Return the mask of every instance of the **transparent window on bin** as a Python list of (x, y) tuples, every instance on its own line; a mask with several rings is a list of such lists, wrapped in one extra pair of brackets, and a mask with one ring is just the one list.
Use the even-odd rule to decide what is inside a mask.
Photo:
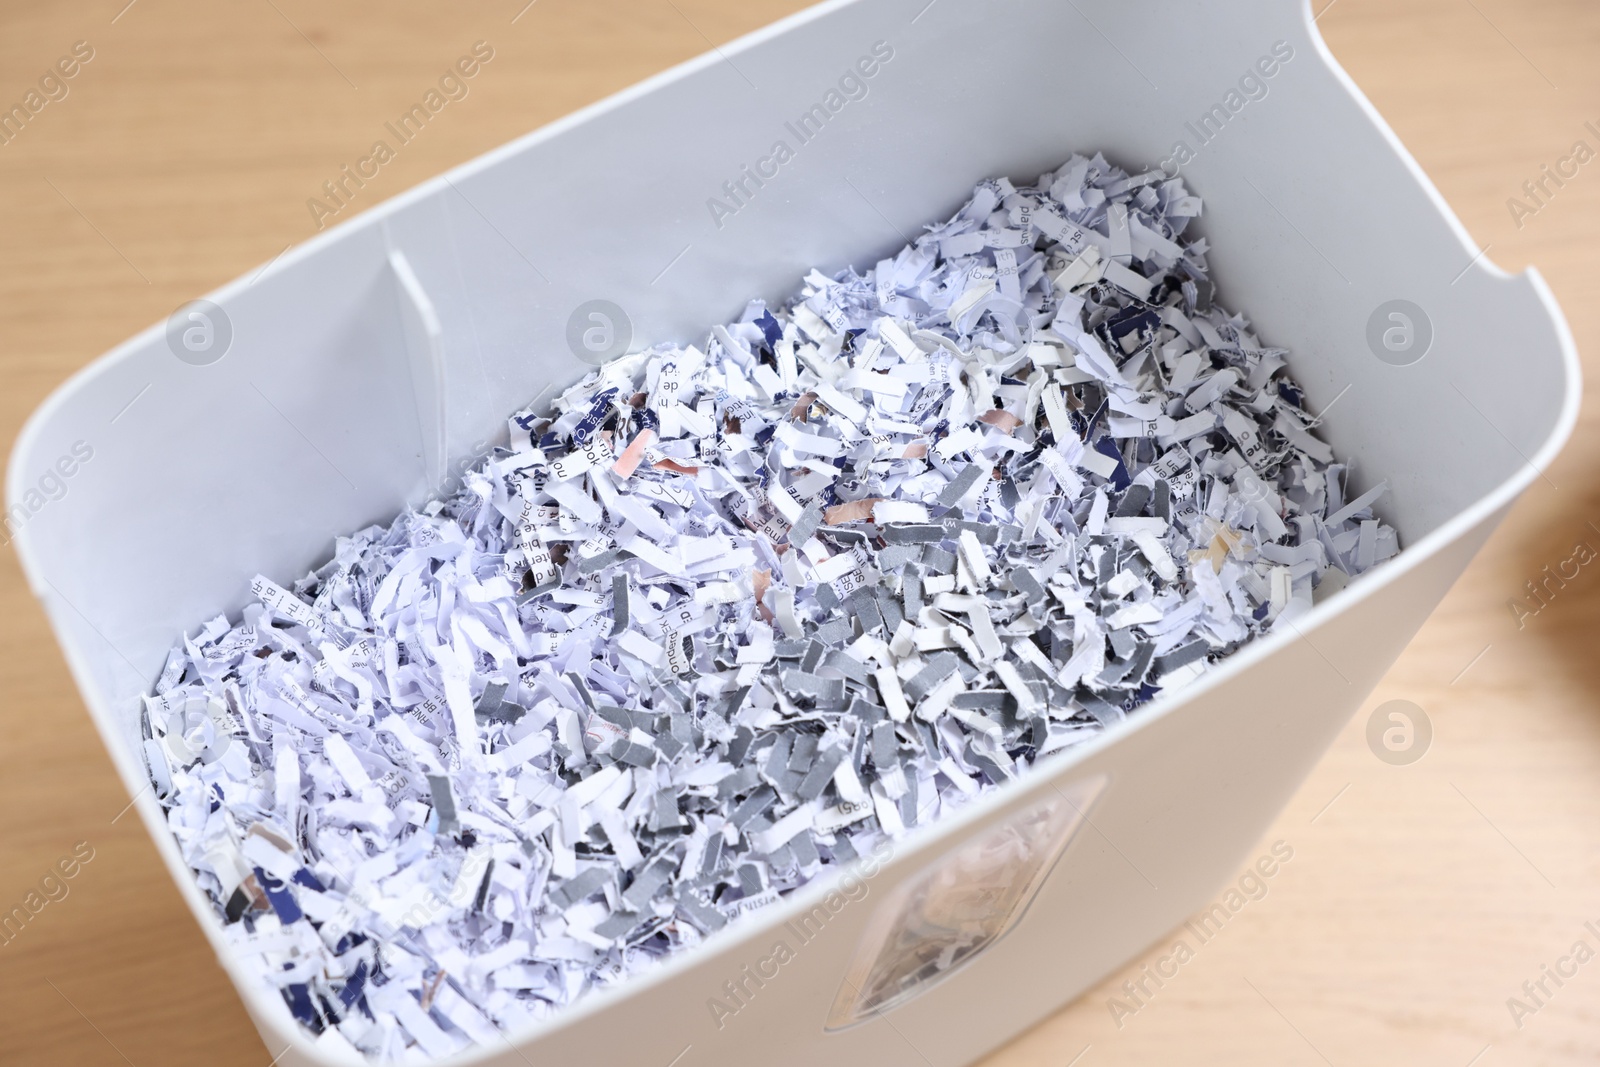
[(831, 1030), (843, 1028), (900, 1005), (932, 987), (989, 948), (1018, 923), (1084, 819), (1084, 813), (1105, 787), (1104, 776), (1060, 788), (1049, 799), (1014, 815), (968, 841), (898, 888), (873, 918), (858, 953), (839, 990), (826, 1027)]

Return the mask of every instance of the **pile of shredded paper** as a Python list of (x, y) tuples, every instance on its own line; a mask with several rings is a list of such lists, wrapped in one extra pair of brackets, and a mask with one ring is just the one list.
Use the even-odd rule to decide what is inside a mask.
[(755, 303), (696, 347), (664, 344), (598, 368), (547, 408), (515, 415), (508, 438), (447, 498), (337, 541), (332, 561), (287, 589), (259, 577), (240, 623), (215, 619), (175, 650), (145, 707), (148, 767), (182, 852), (223, 919), (228, 941), (321, 1040), (386, 1062), (482, 1044), (694, 945), (735, 918), (1019, 775), (1036, 759), (1091, 737), (1242, 645), (1398, 550), (1396, 534), (1370, 512), (1383, 486), (1355, 496), (1275, 350), (1211, 301), (1202, 240), (1182, 237), (1202, 205), (1177, 181), (1078, 156), (1028, 189), (986, 180), (959, 213), (866, 273), (809, 274), (800, 297), (779, 310)]

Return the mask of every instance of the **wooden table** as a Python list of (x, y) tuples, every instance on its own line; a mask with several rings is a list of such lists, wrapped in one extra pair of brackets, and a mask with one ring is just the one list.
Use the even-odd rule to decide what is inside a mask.
[[(1542, 612), (1519, 619), (1509, 606), (1544, 567), (1569, 558), (1579, 540), (1600, 549), (1600, 429), (1589, 411), (1564, 456), (1521, 504), (1319, 766), (1270, 834), (1295, 850), (1263, 899), (1250, 905), (1119, 1026), (1107, 1004), (1162, 945), (988, 1061), (996, 1067), (1161, 1064), (1593, 1064), (1600, 1055), (1600, 962), (1590, 962), (1516, 1020), (1507, 1005), (1581, 939), (1600, 952), (1600, 839), (1600, 658), (1594, 646), (1600, 567), (1585, 567)], [(498, 0), (452, 6), (408, 0), (330, 7), (303, 0), (100, 0), (31, 5), (9, 0), (0, 9), (0, 100), (8, 103), (82, 40), (94, 55), (0, 156), (0, 436), (12, 440), (25, 417), (67, 374), (193, 296), (266, 261), (314, 232), (306, 202), (474, 41), (489, 41), (496, 53), (470, 90), (360, 192), (359, 210), (604, 95), (799, 8), (797, 0)], [(94, 855), (0, 956), (0, 1064), (262, 1064), (270, 1060), (136, 820), (116, 818), (127, 802), (11, 552), (0, 555), (0, 907), (20, 902), (79, 841)], [(1514, 218), (1506, 202), (1581, 139), (1600, 149), (1584, 121), (1600, 119), (1600, 7), (1584, 0), (1335, 0), (1319, 20), (1333, 48), (1496, 262), (1512, 270), (1536, 262), (1563, 304), (1581, 349), (1600, 353), (1600, 161), (1589, 164), (1532, 217)], [(1363, 741), (1368, 710), (1397, 697), (1424, 707), (1436, 730), (1427, 758), (1404, 768), (1379, 762)]]

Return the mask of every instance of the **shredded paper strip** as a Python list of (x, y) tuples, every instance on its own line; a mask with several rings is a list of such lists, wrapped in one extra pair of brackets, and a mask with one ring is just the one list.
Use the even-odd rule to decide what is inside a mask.
[(172, 831), (234, 947), (320, 1040), (386, 1062), (445, 1055), (538, 1018), (694, 945), (732, 920), (1024, 773), (1033, 761), (1093, 736), (1398, 551), (1396, 533), (1372, 514), (1383, 485), (1355, 495), (1274, 349), (1212, 301), (1203, 240), (1183, 237), (1201, 202), (1158, 171), (1131, 176), (1098, 158), (1075, 158), (1031, 187), (986, 180), (957, 215), (865, 273), (808, 274), (801, 295), (779, 310), (756, 302), (697, 346), (661, 345), (600, 367), (545, 409), (513, 416), (508, 439), (447, 498), (337, 541), (331, 561), (286, 589), (261, 576), (239, 623), (219, 616), (176, 647), (145, 706), (146, 759)]

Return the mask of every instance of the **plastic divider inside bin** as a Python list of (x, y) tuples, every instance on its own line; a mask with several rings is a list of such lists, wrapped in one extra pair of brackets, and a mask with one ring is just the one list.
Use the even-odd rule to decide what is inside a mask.
[[(867, 268), (958, 206), (978, 179), (1003, 174), (1029, 180), (1077, 151), (1101, 150), (1130, 168), (1166, 159), (1191, 125), (1281, 41), (1294, 55), (1181, 169), (1207, 210), (1193, 231), (1207, 238), (1220, 301), (1250, 318), (1263, 342), (1290, 348), (1289, 367), (1359, 488), (1391, 483), (1378, 511), (1401, 531), (1402, 553), (1282, 630), (1244, 648), (1198, 681), (904, 840), (871, 881), (868, 901), (884, 900), (917, 871), (1058, 789), (1105, 775), (1109, 787), (1013, 931), (926, 994), (834, 1034), (823, 1028), (872, 907), (848, 906), (730, 1018), (709, 1005), (837, 884), (826, 877), (642, 975), (452, 1062), (782, 1065), (963, 1064), (1064, 1003), (1182, 921), (1231, 874), (1517, 497), (1553, 458), (1576, 419), (1578, 372), (1570, 335), (1539, 275), (1507, 276), (1487, 261), (1389, 130), (1325, 51), (1304, 0), (1215, 0), (1173, 6), (1123, 0), (836, 0), (745, 38), (519, 140), (350, 220), (211, 295), (232, 323), (231, 349), (204, 367), (177, 359), (157, 324), (74, 376), (33, 415), (14, 450), (7, 485), (22, 566), (47, 612), (88, 707), (167, 866), (281, 1064), (330, 1063), (246, 962), (235, 959), (149, 793), (139, 749), (138, 703), (180, 632), (244, 605), (254, 573), (287, 582), (328, 558), (332, 539), (418, 503), (527, 401), (570, 385), (587, 369), (566, 346), (567, 320), (584, 301), (608, 298), (628, 313), (637, 349), (665, 340), (697, 341), (756, 296), (780, 301), (807, 269)], [(1422, 361), (1395, 367), (1367, 346), (1368, 321), (1394, 298), (1423, 308), (1435, 335)], [(803, 144), (787, 129), (880, 41), (894, 56)], [(795, 156), (726, 216), (707, 206), (782, 137)], [(94, 451), (58, 500), (35, 501), (37, 478), (80, 442)]]
[(442, 325), (431, 301), (422, 287), (403, 251), (390, 251), (389, 265), (398, 288), (400, 318), (404, 332), (417, 420), (424, 479), (429, 486), (442, 485), (448, 446), (448, 398)]

